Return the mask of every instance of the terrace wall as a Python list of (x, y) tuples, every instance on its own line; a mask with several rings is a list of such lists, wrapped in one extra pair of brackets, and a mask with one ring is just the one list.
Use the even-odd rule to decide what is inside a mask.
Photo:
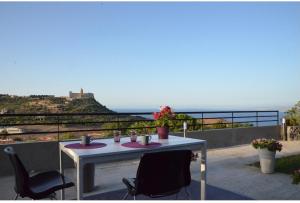
[[(207, 144), (209, 149), (216, 148), (228, 147), (237, 145), (248, 144), (254, 139), (261, 138), (267, 138), (280, 139), (280, 126), (264, 126), (262, 127), (239, 128), (229, 129), (219, 129), (203, 131), (189, 132), (187, 132), (187, 137), (199, 139), (207, 140)], [(175, 135), (179, 136), (183, 136), (183, 133), (175, 133)]]
[[(221, 129), (205, 131), (189, 132), (187, 133), (187, 137), (207, 140), (208, 148), (214, 148), (227, 147), (236, 145), (249, 144), (253, 139), (262, 137), (269, 138), (280, 139), (280, 126), (266, 126), (264, 127), (238, 128), (232, 129)], [(32, 143), (21, 143), (11, 144), (19, 155), (24, 164), (28, 171), (32, 171), (55, 170), (59, 168), (59, 161), (58, 142), (34, 142)], [(4, 154), (3, 149), (8, 145), (0, 145), (0, 176), (5, 176), (13, 174), (13, 170), (7, 156)], [(64, 162), (66, 167), (73, 167), (73, 162), (68, 158), (64, 156)], [(178, 136), (183, 136), (183, 133), (171, 133)]]

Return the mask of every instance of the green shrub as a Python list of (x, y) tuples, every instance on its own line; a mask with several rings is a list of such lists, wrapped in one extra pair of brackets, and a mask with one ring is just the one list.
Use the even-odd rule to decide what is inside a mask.
[(286, 124), (290, 126), (293, 126), (300, 125), (300, 101), (298, 101), (298, 103), (293, 106), (295, 107), (293, 107), (287, 111), (285, 116), (286, 120)]
[(60, 139), (63, 140), (78, 139), (78, 136), (77, 136), (72, 133), (64, 133), (60, 135)]
[(292, 175), (293, 180), (292, 183), (295, 184), (299, 184), (300, 182), (300, 169), (297, 170), (296, 169)]

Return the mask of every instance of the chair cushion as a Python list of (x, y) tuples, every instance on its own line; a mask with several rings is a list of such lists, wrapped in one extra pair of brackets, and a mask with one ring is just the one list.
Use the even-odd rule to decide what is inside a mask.
[(39, 199), (44, 198), (56, 191), (61, 189), (70, 187), (74, 186), (74, 183), (68, 180), (62, 175), (59, 172), (55, 171), (50, 171), (48, 172), (40, 173), (31, 177), (30, 178), (29, 183), (29, 187), (34, 197), (30, 197), (34, 199)]

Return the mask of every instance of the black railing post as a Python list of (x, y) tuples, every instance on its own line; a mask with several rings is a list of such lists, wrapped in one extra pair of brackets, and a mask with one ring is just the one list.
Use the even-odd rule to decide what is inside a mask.
[(256, 127), (258, 127), (258, 111), (256, 111)]
[(202, 111), (201, 124), (201, 131), (203, 131), (203, 120), (204, 118), (203, 113)]
[(279, 111), (277, 111), (277, 126), (279, 126)]
[(117, 127), (119, 131), (120, 129), (120, 118), (118, 114), (117, 116)]
[(57, 140), (59, 143), (60, 139), (60, 119), (58, 115), (57, 118), (57, 133), (58, 131), (57, 136)]
[(234, 112), (232, 112), (231, 115), (231, 128), (235, 127), (234, 126), (233, 122), (234, 124)]

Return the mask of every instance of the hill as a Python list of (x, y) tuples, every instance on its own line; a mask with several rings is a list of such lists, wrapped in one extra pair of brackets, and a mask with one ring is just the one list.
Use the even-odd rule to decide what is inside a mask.
[[(25, 97), (0, 94), (0, 114), (4, 115), (7, 114), (31, 114), (54, 113), (116, 113), (105, 106), (101, 104), (93, 98), (89, 98), (71, 99), (67, 97), (57, 97), (50, 95), (33, 95)], [(44, 141), (55, 140), (57, 139), (57, 133), (42, 136), (37, 133), (44, 132), (57, 131), (57, 116), (4, 116), (0, 118), (0, 131), (0, 140), (7, 142), (33, 140), (40, 140)], [(66, 133), (61, 133), (60, 140), (78, 138), (88, 132), (82, 131), (87, 129), (89, 133), (96, 133), (93, 137), (103, 137), (111, 135), (113, 132), (105, 130), (103, 131), (96, 130), (94, 131), (90, 129), (116, 129), (129, 127), (128, 126), (132, 123), (127, 121), (135, 122), (137, 120), (146, 119), (142, 117), (131, 116), (99, 115), (79, 115), (75, 116), (60, 116), (60, 131), (75, 131), (79, 130), (82, 132)], [(6, 139), (6, 135), (8, 134), (7, 127), (16, 125), (17, 123), (17, 129), (27, 133), (33, 132), (35, 135), (28, 134), (25, 136), (15, 136), (8, 140)], [(127, 122), (115, 123), (116, 120), (122, 121), (123, 120)], [(28, 124), (35, 124), (33, 125), (26, 125)]]
[(67, 98), (62, 97), (46, 96), (40, 95), (42, 96), (32, 96), (24, 97), (4, 95), (0, 95), (0, 111), (3, 113), (93, 113), (112, 113), (113, 111), (109, 109), (105, 106), (101, 104), (93, 98), (86, 98), (70, 100)]
[[(0, 114), (5, 114), (22, 113), (26, 114), (31, 113), (35, 114), (46, 113), (115, 113), (111, 110), (105, 106), (101, 104), (93, 98), (70, 99), (66, 97), (56, 97), (49, 95), (34, 95), (25, 97), (5, 95), (0, 95)], [(125, 120), (132, 121), (145, 118), (134, 116), (121, 116), (117, 117), (113, 115), (108, 116), (103, 115), (97, 116), (75, 116), (61, 117), (60, 121), (65, 123), (80, 122), (91, 122), (88, 124), (84, 124), (84, 126), (98, 126), (100, 125), (92, 122), (112, 121), (119, 120)], [(50, 122), (56, 122), (58, 118), (50, 116), (41, 116), (29, 117), (1, 117), (0, 122), (2, 125), (9, 124), (37, 123)], [(107, 123), (103, 126), (108, 128), (112, 127), (116, 127), (114, 123)], [(118, 126), (121, 127), (127, 127), (131, 123), (123, 123)], [(74, 125), (70, 124), (65, 126), (71, 127)], [(100, 124), (101, 127), (104, 124)], [(78, 127), (80, 125), (75, 125)]]
[[(55, 97), (51, 95), (33, 95), (25, 97), (18, 96), (2, 95), (0, 93), (0, 114), (4, 115), (7, 114), (19, 113), (23, 114), (60, 113), (116, 113), (105, 106), (101, 104), (93, 98), (89, 98), (71, 99), (67, 97)], [(60, 119), (61, 124), (60, 126), (60, 130), (65, 131), (99, 129), (99, 128), (106, 129), (127, 128), (132, 122), (116, 123), (113, 121), (120, 120), (136, 122), (134, 121), (146, 118), (135, 116), (125, 116), (105, 115), (87, 115), (79, 116), (61, 116)], [(24, 132), (32, 132), (57, 131), (57, 125), (45, 125), (44, 123), (57, 123), (57, 116), (19, 116), (7, 117), (5, 116), (0, 118), (1, 128), (17, 124), (18, 129), (20, 129)], [(87, 133), (85, 132), (79, 132), (77, 133), (69, 133), (61, 135), (67, 137), (66, 139), (80, 136)], [(22, 140), (29, 139), (31, 140), (40, 139), (39, 135), (34, 136), (29, 136), (21, 138)], [(109, 135), (113, 132), (102, 132), (96, 131), (100, 137)], [(45, 137), (51, 140), (56, 139), (56, 135), (50, 135)], [(25, 125), (32, 123), (37, 124), (41, 123), (41, 125)], [(89, 133), (94, 133), (90, 131)]]

